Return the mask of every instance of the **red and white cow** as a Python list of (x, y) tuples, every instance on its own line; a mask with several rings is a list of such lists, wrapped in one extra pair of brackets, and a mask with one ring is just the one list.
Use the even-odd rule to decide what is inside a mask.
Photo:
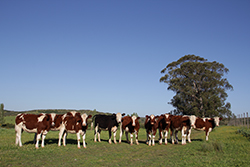
[[(165, 145), (167, 145), (167, 138), (170, 127), (171, 119), (172, 115), (170, 114), (163, 114), (159, 116), (157, 121), (158, 125), (160, 139), (159, 137), (159, 142), (160, 146), (162, 143), (162, 139), (164, 135), (165, 137)], [(165, 136), (164, 134), (165, 132)]]
[(87, 120), (92, 117), (92, 115), (88, 115), (85, 113), (81, 115), (81, 114), (75, 111), (71, 111), (73, 112), (69, 112), (63, 116), (62, 125), (60, 129), (59, 136), (58, 146), (62, 145), (61, 144), (61, 139), (63, 134), (63, 145), (66, 146), (66, 139), (67, 133), (72, 133), (77, 135), (77, 138), (78, 148), (80, 148), (80, 139), (81, 139), (80, 135), (82, 136), (83, 142), (83, 147), (86, 148), (85, 137), (87, 128), (88, 128)]
[(147, 145), (151, 146), (151, 139), (152, 141), (152, 146), (156, 145), (155, 144), (155, 135), (157, 131), (158, 126), (156, 120), (158, 117), (159, 116), (154, 116), (153, 114), (149, 116), (147, 115), (146, 114), (146, 119), (144, 124), (146, 131), (147, 135), (147, 139), (146, 144), (149, 144)]
[(16, 142), (16, 146), (19, 143), (20, 148), (22, 145), (21, 139), (21, 135), (23, 130), (30, 133), (37, 133), (36, 145), (35, 146), (38, 150), (39, 146), (39, 141), (42, 134), (42, 140), (41, 147), (44, 147), (44, 142), (46, 135), (50, 129), (52, 125), (51, 126), (52, 122), (49, 115), (47, 114), (43, 114), (43, 113), (38, 115), (32, 114), (27, 114), (23, 113), (17, 115), (15, 121)]
[(133, 133), (135, 134), (136, 142), (137, 145), (139, 145), (138, 138), (138, 134), (140, 127), (139, 121), (137, 121), (141, 118), (140, 117), (136, 117), (134, 114), (131, 118), (131, 116), (126, 116), (122, 118), (122, 122), (120, 126), (120, 136), (119, 143), (121, 143), (121, 140), (123, 132), (125, 131), (127, 141), (129, 144), (128, 135), (128, 131), (130, 134), (130, 139), (131, 137), (130, 145), (133, 145)]
[[(51, 125), (50, 130), (53, 131), (59, 131), (60, 129), (61, 127), (62, 129), (62, 122), (64, 114), (59, 115), (59, 114), (52, 113), (50, 114), (46, 114), (49, 116), (51, 120)], [(34, 143), (36, 143), (36, 141), (37, 133), (35, 133), (34, 139)]]
[(178, 143), (178, 139), (177, 137), (178, 131), (181, 131), (182, 135), (182, 145), (185, 145), (186, 143), (186, 138), (188, 133), (191, 128), (191, 124), (192, 125), (194, 124), (193, 119), (190, 119), (190, 116), (172, 116), (171, 119), (170, 127), (172, 135), (172, 144), (176, 143), (174, 142)]
[[(193, 128), (196, 130), (200, 130), (205, 131), (206, 135), (206, 141), (208, 141), (208, 137), (210, 132), (217, 126), (219, 126), (220, 119), (221, 121), (222, 119), (221, 117), (207, 118), (202, 118), (196, 117), (194, 125), (192, 125), (192, 129)], [(191, 130), (190, 128), (188, 136), (188, 140), (191, 142), (190, 136), (191, 134)]]

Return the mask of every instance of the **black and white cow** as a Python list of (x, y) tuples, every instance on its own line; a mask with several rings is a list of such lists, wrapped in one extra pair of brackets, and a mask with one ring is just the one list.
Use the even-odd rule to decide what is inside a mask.
[(93, 116), (92, 121), (92, 125), (90, 126), (93, 126), (93, 119), (95, 123), (94, 129), (95, 133), (94, 134), (94, 142), (96, 142), (96, 135), (98, 135), (98, 141), (101, 142), (100, 137), (101, 130), (105, 130), (109, 131), (109, 142), (111, 145), (111, 132), (113, 132), (114, 138), (114, 142), (116, 145), (116, 133), (120, 122), (121, 123), (122, 116), (124, 116), (125, 114), (126, 113), (120, 114), (122, 113), (116, 113), (118, 114), (106, 115), (97, 115)]

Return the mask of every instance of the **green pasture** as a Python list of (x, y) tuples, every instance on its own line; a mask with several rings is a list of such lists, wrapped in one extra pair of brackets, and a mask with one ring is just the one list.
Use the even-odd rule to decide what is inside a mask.
[[(93, 140), (94, 136), (94, 132), (88, 129), (86, 136), (87, 148), (78, 149), (77, 147), (76, 134), (69, 134), (67, 138), (67, 146), (58, 147), (58, 132), (49, 132), (45, 141), (46, 144), (44, 148), (35, 149), (35, 145), (33, 143), (34, 134), (23, 132), (22, 139), (23, 147), (15, 146), (15, 130), (13, 129), (0, 128), (0, 165), (3, 166), (93, 166), (163, 166), (213, 166), (224, 167), (233, 166), (250, 166), (250, 141), (245, 137), (236, 133), (238, 127), (226, 126), (222, 126), (214, 129), (210, 134), (209, 141), (205, 141), (205, 133), (202, 131), (197, 131), (193, 130), (191, 135), (192, 143), (188, 143), (184, 145), (179, 144), (175, 145), (168, 143), (168, 145), (159, 145), (157, 142), (155, 146), (149, 146), (145, 144), (146, 136), (145, 129), (141, 128), (139, 134), (139, 145), (130, 145), (125, 142), (125, 135), (123, 135), (123, 142), (120, 144), (108, 144), (108, 134), (106, 131), (102, 131), (101, 135), (102, 143), (95, 143)], [(7, 122), (13, 119), (12, 117), (6, 117)], [(158, 143), (158, 132), (156, 138)]]

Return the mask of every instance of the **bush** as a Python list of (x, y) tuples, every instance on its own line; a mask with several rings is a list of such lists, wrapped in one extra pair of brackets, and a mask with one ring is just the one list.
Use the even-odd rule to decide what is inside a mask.
[(237, 134), (241, 134), (245, 137), (249, 138), (250, 140), (250, 129), (248, 129), (244, 127), (242, 127), (242, 128), (237, 130), (236, 132)]

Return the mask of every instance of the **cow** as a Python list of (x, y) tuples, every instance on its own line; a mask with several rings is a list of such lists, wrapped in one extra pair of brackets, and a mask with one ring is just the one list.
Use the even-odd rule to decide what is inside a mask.
[[(159, 134), (160, 138), (159, 137), (159, 142), (160, 146), (162, 143), (162, 139), (164, 135), (165, 137), (165, 144), (166, 146), (168, 142), (167, 139), (168, 134), (170, 127), (171, 119), (172, 115), (170, 114), (163, 114), (159, 116), (157, 121), (158, 123)], [(165, 136), (164, 134), (165, 132)]]
[(67, 133), (71, 133), (76, 134), (77, 138), (77, 147), (80, 148), (80, 139), (81, 139), (80, 135), (82, 136), (83, 142), (83, 147), (86, 148), (85, 137), (87, 128), (88, 128), (87, 120), (93, 116), (85, 114), (87, 113), (81, 114), (80, 113), (75, 111), (70, 111), (72, 112), (69, 112), (62, 117), (62, 125), (60, 128), (59, 137), (58, 146), (61, 146), (61, 139), (63, 135), (63, 145), (66, 146), (66, 139)]
[[(59, 131), (60, 129), (61, 127), (62, 129), (62, 122), (64, 114), (60, 114), (60, 115), (58, 114), (52, 113), (47, 115), (50, 117), (51, 121), (51, 125), (50, 130), (53, 131)], [(35, 132), (34, 139), (34, 145), (36, 142), (37, 132), (36, 134)]]
[(41, 145), (42, 149), (44, 146), (44, 142), (46, 135), (50, 129), (52, 125), (52, 122), (49, 115), (44, 113), (37, 115), (33, 114), (29, 114), (21, 113), (16, 116), (15, 123), (16, 141), (16, 145), (20, 144), (18, 145), (22, 148), (21, 135), (23, 131), (23, 130), (30, 133), (37, 133), (35, 148), (39, 149), (39, 141), (42, 135), (42, 141)]
[(101, 130), (108, 130), (109, 132), (109, 144), (111, 144), (111, 134), (113, 131), (114, 138), (114, 142), (116, 145), (116, 133), (120, 122), (121, 123), (122, 116), (124, 116), (125, 114), (126, 113), (120, 114), (122, 113), (116, 113), (118, 114), (106, 115), (100, 115), (100, 114), (93, 116), (92, 121), (91, 127), (92, 125), (93, 127), (93, 121), (95, 121), (94, 132), (94, 142), (96, 142), (97, 136), (98, 134), (98, 141), (101, 142), (100, 137)]
[(172, 116), (171, 118), (170, 127), (172, 139), (172, 144), (177, 143), (178, 145), (178, 139), (177, 137), (178, 131), (181, 131), (182, 139), (182, 145), (184, 145), (186, 144), (186, 140), (188, 133), (191, 128), (191, 125), (194, 125), (194, 119), (191, 119), (196, 116), (183, 116), (177, 115), (179, 116)]
[[(204, 118), (196, 117), (194, 125), (191, 126), (192, 128), (196, 130), (200, 130), (205, 131), (206, 135), (206, 141), (208, 141), (208, 137), (210, 132), (217, 126), (218, 128), (220, 120), (222, 120), (222, 118), (220, 117), (208, 118)], [(190, 137), (191, 133), (191, 128), (189, 131), (188, 137), (188, 141), (192, 142), (191, 141)]]
[(144, 125), (146, 130), (147, 136), (146, 145), (147, 143), (150, 147), (151, 145), (151, 140), (152, 142), (152, 146), (156, 145), (155, 144), (155, 135), (157, 131), (158, 126), (156, 120), (158, 117), (159, 116), (154, 116), (153, 114), (149, 116), (147, 115), (146, 114), (146, 119)]
[(129, 144), (128, 135), (128, 131), (130, 134), (130, 139), (131, 137), (130, 145), (133, 145), (133, 133), (135, 134), (136, 142), (137, 145), (139, 145), (138, 138), (138, 134), (140, 127), (139, 121), (137, 121), (141, 118), (139, 117), (138, 117), (134, 115), (131, 117), (132, 116), (127, 116), (123, 117), (121, 121), (122, 121), (120, 127), (120, 136), (119, 143), (121, 143), (121, 140), (123, 132), (125, 131), (127, 141)]

